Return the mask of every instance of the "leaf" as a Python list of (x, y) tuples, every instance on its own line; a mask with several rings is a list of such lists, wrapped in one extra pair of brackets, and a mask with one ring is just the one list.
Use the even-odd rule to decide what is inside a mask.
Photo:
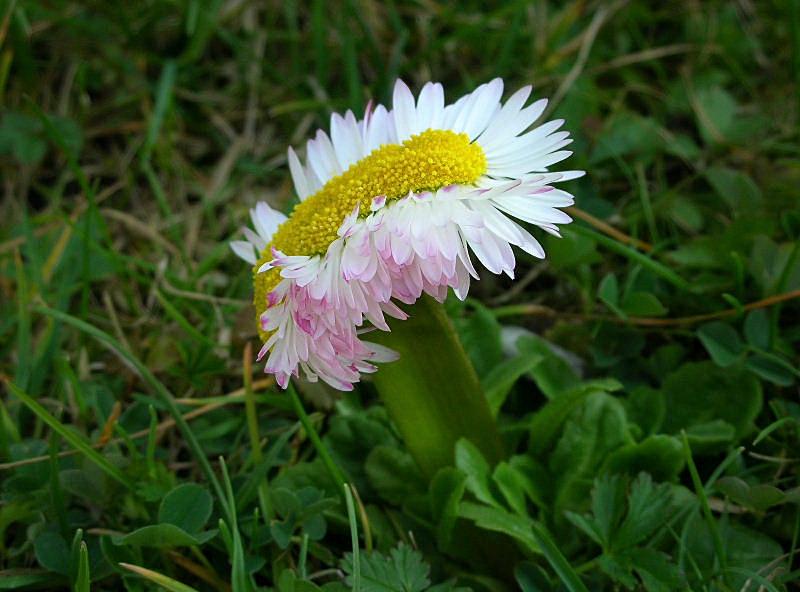
[(541, 567), (532, 563), (524, 562), (520, 562), (516, 567), (514, 572), (515, 578), (522, 592), (549, 592), (553, 590), (553, 585), (550, 581), (545, 570)]
[(568, 226), (562, 233), (562, 239), (547, 235), (545, 247), (551, 266), (555, 269), (566, 269), (575, 268), (581, 265), (595, 263), (602, 259), (597, 250), (597, 243), (590, 238), (570, 231)]
[(462, 502), (459, 511), (459, 516), (473, 521), (479, 527), (488, 530), (506, 534), (524, 544), (532, 552), (539, 554), (540, 550), (532, 531), (533, 523), (531, 519), (524, 516), (512, 514), (500, 508), (467, 502)]
[(562, 356), (558, 354), (553, 345), (537, 335), (532, 334), (522, 336), (516, 341), (520, 354), (524, 353), (532, 357), (541, 357), (540, 361), (531, 368), (530, 374), (539, 389), (550, 399), (577, 387), (580, 383), (579, 377), (573, 368)]
[[(39, 161), (45, 156), (48, 146), (47, 130), (40, 119), (20, 112), (7, 111), (0, 122), (0, 154), (12, 154), (20, 164), (27, 165), (34, 164)], [(77, 154), (80, 150), (83, 140), (81, 128), (73, 120), (57, 116), (47, 115), (46, 119), (62, 144), (71, 154)]]
[(270, 493), (275, 510), (279, 515), (285, 517), (295, 513), (299, 512), (301, 505), (300, 501), (295, 492), (287, 487), (275, 487), (270, 490)]
[(680, 570), (670, 559), (666, 554), (650, 548), (636, 548), (629, 550), (626, 554), (630, 558), (634, 571), (641, 579), (647, 592), (670, 592), (681, 589), (686, 589)]
[(771, 507), (786, 502), (786, 496), (783, 491), (771, 485), (763, 483), (752, 485), (738, 477), (728, 476), (719, 479), (715, 484), (716, 489), (730, 498), (734, 502), (747, 508), (762, 513)]
[(49, 531), (44, 531), (37, 536), (34, 540), (34, 552), (38, 563), (44, 568), (56, 573), (64, 575), (69, 575), (70, 571), (70, 550), (64, 538), (59, 534)]
[(627, 558), (606, 555), (602, 555), (598, 561), (600, 568), (614, 581), (616, 581), (623, 585), (626, 589), (631, 590), (635, 588), (637, 583), (635, 578), (632, 573), (632, 567), (629, 560), (626, 561)]
[(659, 430), (666, 414), (666, 405), (664, 395), (662, 391), (645, 386), (640, 386), (631, 391), (626, 400), (626, 409), (629, 419), (642, 429), (644, 434), (653, 434)]
[(277, 579), (276, 591), (280, 592), (321, 592), (323, 589), (311, 581), (300, 579), (292, 569), (286, 568), (280, 574)]
[(44, 157), (47, 149), (47, 144), (43, 137), (43, 127), (40, 121), (36, 118), (19, 112), (7, 111), (0, 122), (0, 154), (12, 154), (20, 164), (26, 165), (36, 163)]
[(166, 494), (159, 507), (158, 522), (172, 524), (189, 533), (197, 533), (204, 527), (212, 512), (213, 504), (212, 496), (205, 488), (193, 483), (185, 483), (176, 487)]
[(111, 537), (115, 545), (126, 545), (147, 547), (164, 548), (201, 545), (216, 536), (217, 530), (191, 534), (172, 524), (159, 524), (142, 527), (126, 535)]
[(628, 500), (628, 510), (624, 520), (614, 535), (613, 543), (615, 548), (620, 549), (632, 547), (642, 542), (654, 533), (669, 517), (667, 510), (672, 500), (671, 490), (669, 484), (654, 485), (651, 476), (646, 473), (641, 473), (632, 484)]
[[(764, 566), (772, 564), (785, 553), (780, 544), (765, 534), (726, 520), (717, 522), (728, 565), (758, 573)], [(694, 568), (688, 562), (689, 557), (698, 568), (703, 582), (709, 582), (717, 572), (718, 566), (710, 532), (707, 524), (699, 513), (695, 513), (684, 525), (682, 538), (685, 542), (685, 561), (679, 565), (690, 579), (690, 589), (695, 589), (698, 583)], [(732, 590), (741, 590), (748, 576), (739, 574), (731, 579), (730, 586)]]
[(640, 359), (642, 350), (645, 344), (642, 332), (630, 326), (624, 326), (605, 322), (600, 324), (590, 343), (590, 349), (596, 366), (602, 368), (608, 368), (619, 364), (626, 360)]
[(722, 447), (726, 444), (732, 442), (735, 438), (735, 428), (729, 423), (723, 420), (718, 419), (707, 422), (690, 426), (685, 430), (690, 444), (695, 450), (715, 450)]
[(15, 568), (17, 569), (10, 569), (0, 570), (0, 590), (44, 589), (53, 589), (58, 586), (63, 586), (67, 583), (62, 576), (55, 576), (50, 571), (37, 569)]
[(599, 525), (588, 515), (581, 515), (575, 512), (569, 511), (565, 511), (565, 516), (569, 522), (579, 529), (599, 546), (604, 547), (607, 543), (604, 541), (603, 536), (599, 529)]
[(586, 398), (596, 393), (620, 389), (621, 385), (613, 379), (605, 381), (592, 381), (584, 383), (570, 391), (556, 397), (544, 405), (540, 410), (535, 413), (530, 422), (531, 443), (530, 448), (532, 454), (539, 455), (548, 450), (557, 435), (563, 423), (574, 409), (580, 405)]
[(56, 116), (47, 116), (52, 128), (52, 135), (58, 136), (55, 138), (51, 137), (51, 140), (56, 140), (68, 153), (77, 157), (83, 144), (83, 133), (81, 127), (72, 119)]
[(746, 367), (761, 378), (779, 386), (791, 386), (795, 380), (795, 375), (783, 364), (779, 363), (776, 359), (761, 353), (756, 353), (749, 357), (745, 363)]
[(442, 547), (449, 546), (458, 514), (458, 508), (466, 487), (466, 477), (460, 470), (450, 467), (444, 467), (437, 472), (430, 484), (429, 496), (431, 507), (431, 515), (436, 525), (437, 539)]
[(483, 389), (493, 415), (497, 415), (513, 386), (521, 377), (532, 370), (542, 361), (543, 357), (534, 354), (522, 353), (512, 358), (504, 361), (493, 368), (481, 381)]
[(749, 312), (745, 319), (744, 326), (744, 332), (747, 342), (753, 347), (766, 350), (769, 349), (770, 341), (770, 327), (767, 312), (763, 309), (757, 309)]
[(666, 307), (661, 302), (652, 292), (635, 291), (626, 295), (621, 305), (622, 310), (629, 315), (647, 317), (656, 317), (665, 315), (668, 311)]
[(800, 288), (800, 265), (790, 265), (792, 254), (793, 244), (788, 242), (781, 246), (768, 236), (764, 234), (759, 234), (754, 237), (752, 249), (747, 259), (747, 266), (757, 285), (762, 291), (770, 293), (778, 288), (778, 282), (782, 282), (786, 291)]
[(669, 481), (676, 478), (683, 468), (685, 459), (682, 443), (677, 437), (661, 434), (650, 435), (640, 442), (623, 446), (610, 454), (604, 464), (604, 469), (611, 472), (623, 472), (633, 475), (645, 471), (651, 474), (656, 479)]
[(273, 539), (280, 549), (286, 549), (290, 544), (295, 525), (293, 521), (287, 521), (273, 520), (270, 524), (270, 533)]
[(197, 592), (197, 590), (179, 582), (160, 573), (138, 566), (120, 562), (120, 566), (133, 572), (142, 577), (171, 592)]
[(616, 310), (619, 299), (619, 288), (617, 279), (615, 275), (611, 273), (605, 275), (598, 287), (598, 298), (609, 306), (612, 310)]
[(90, 592), (90, 573), (88, 549), (85, 542), (81, 541), (80, 545), (78, 569), (74, 588), (75, 592)]
[[(675, 435), (685, 428), (691, 437), (702, 434), (695, 430), (704, 424), (724, 427), (723, 421), (733, 428), (733, 440), (738, 440), (752, 432), (754, 421), (761, 409), (763, 397), (760, 382), (748, 372), (734, 367), (723, 369), (711, 362), (685, 364), (666, 378), (663, 387), (668, 412), (661, 430)], [(712, 444), (701, 449), (706, 451), (719, 449)], [(719, 427), (714, 427), (715, 432), (719, 435)]]
[(716, 364), (722, 367), (730, 366), (738, 361), (744, 351), (744, 345), (735, 329), (726, 323), (715, 321), (704, 325), (699, 328), (697, 334), (706, 349), (709, 353)]
[(466, 477), (466, 488), (479, 500), (491, 505), (498, 505), (498, 501), (490, 490), (490, 474), (491, 468), (476, 446), (464, 438), (460, 438), (456, 444), (455, 453), (455, 465)]
[(397, 447), (399, 442), (389, 425), (385, 409), (377, 406), (369, 410), (347, 415), (334, 415), (331, 419), (329, 428), (322, 441), (328, 446), (337, 465), (350, 477), (361, 494), (366, 495), (372, 491), (365, 470), (365, 463), (370, 451), (377, 446), (382, 445)]
[(473, 314), (467, 318), (456, 319), (454, 323), (458, 331), (459, 338), (475, 368), (478, 376), (482, 379), (488, 375), (490, 371), (503, 361), (503, 354), (501, 342), (501, 326), (491, 311), (476, 301), (472, 302), (474, 310)]
[(737, 106), (735, 101), (731, 94), (718, 86), (711, 86), (697, 90), (695, 96), (694, 106), (700, 132), (704, 140), (708, 143), (717, 143), (726, 141), (735, 125), (735, 117)]
[(506, 462), (500, 462), (495, 468), (491, 478), (504, 497), (506, 502), (513, 511), (521, 515), (526, 515), (526, 507), (525, 484), (521, 475), (510, 465)]
[[(508, 495), (516, 497), (523, 495), (540, 508), (544, 508), (548, 505), (546, 501), (551, 495), (550, 487), (551, 483), (551, 476), (541, 463), (528, 454), (512, 456), (507, 462), (498, 464), (498, 468), (502, 466), (500, 470), (495, 469), (493, 480), (509, 502)], [(517, 500), (517, 504), (520, 508), (524, 508), (525, 500)]]
[[(375, 551), (370, 554), (361, 553), (360, 560), (361, 591), (366, 592), (424, 592), (430, 585), (429, 573), (431, 568), (423, 561), (421, 553), (402, 543), (387, 555)], [(347, 553), (341, 564), (342, 568), (347, 575), (346, 583), (352, 586), (353, 582), (352, 578), (353, 568), (351, 553)]]
[(404, 450), (396, 447), (377, 446), (370, 452), (364, 467), (371, 485), (380, 496), (392, 503), (402, 505), (403, 501), (412, 495), (421, 493), (426, 490), (426, 483), (419, 469), (410, 454)]
[(619, 400), (603, 392), (594, 392), (587, 397), (583, 403), (572, 411), (569, 419), (565, 422), (562, 434), (555, 448), (549, 458), (549, 467), (552, 474), (557, 475), (555, 505), (556, 512), (583, 506), (584, 500), (588, 498), (592, 477), (597, 473), (608, 454), (622, 446), (632, 443), (633, 439), (630, 433), (624, 408)]
[(614, 533), (624, 513), (625, 507), (625, 482), (620, 475), (605, 475), (595, 480), (591, 495), (591, 504), (593, 520), (600, 538), (600, 543), (604, 549), (610, 548)]
[(709, 167), (706, 171), (706, 178), (717, 193), (735, 213), (746, 214), (750, 213), (762, 199), (761, 191), (751, 177), (740, 171), (722, 167)]
[(664, 143), (659, 133), (658, 126), (652, 119), (643, 117), (631, 112), (621, 112), (608, 121), (596, 141), (596, 146), (590, 157), (590, 163), (596, 164), (609, 159), (619, 158), (629, 154), (636, 154), (638, 159), (645, 159), (663, 149)]

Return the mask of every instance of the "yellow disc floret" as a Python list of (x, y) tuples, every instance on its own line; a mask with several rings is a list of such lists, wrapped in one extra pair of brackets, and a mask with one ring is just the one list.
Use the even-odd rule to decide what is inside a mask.
[(451, 184), (472, 184), (486, 171), (486, 158), (480, 146), (470, 143), (467, 135), (445, 130), (428, 130), (410, 138), (401, 144), (384, 145), (348, 168), (344, 173), (331, 179), (318, 191), (296, 206), (289, 219), (280, 226), (273, 239), (273, 246), (287, 255), (307, 255), (324, 254), (329, 246), (337, 237), (337, 231), (344, 219), (360, 203), (360, 212), (367, 216), (373, 197), (385, 195), (388, 200), (404, 197), (410, 192), (432, 191)]
[(486, 172), (487, 164), (484, 152), (478, 144), (471, 143), (467, 134), (444, 130), (429, 129), (399, 144), (390, 144), (382, 146), (351, 166), (343, 173), (329, 180), (321, 189), (295, 206), (291, 215), (279, 228), (255, 268), (255, 302), (257, 311), (263, 311), (267, 295), (280, 281), (278, 269), (258, 274), (257, 269), (264, 263), (272, 259), (271, 248), (275, 248), (287, 255), (322, 255), (337, 238), (337, 231), (344, 220), (359, 204), (362, 217), (368, 215), (373, 198), (384, 195), (388, 201), (404, 197), (411, 192), (433, 191), (451, 184), (473, 184)]

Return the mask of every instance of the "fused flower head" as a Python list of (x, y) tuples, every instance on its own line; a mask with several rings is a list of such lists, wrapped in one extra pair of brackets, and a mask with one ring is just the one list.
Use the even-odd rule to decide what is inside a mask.
[(283, 388), (300, 367), (311, 381), (320, 378), (338, 389), (349, 390), (363, 372), (375, 372), (375, 363), (393, 360), (393, 351), (361, 339), (360, 335), (373, 329), (389, 331), (385, 316), (407, 318), (394, 301), (413, 304), (424, 292), (442, 301), (450, 287), (462, 299), (466, 297), (471, 279), (478, 278), (472, 255), (490, 272), (513, 277), (515, 264), (513, 245), (540, 259), (545, 256), (541, 244), (513, 219), (527, 222), (558, 236), (558, 225), (572, 221), (560, 208), (573, 204), (572, 195), (551, 185), (581, 176), (582, 171), (550, 172), (548, 168), (568, 157), (569, 132), (558, 131), (564, 120), (554, 120), (532, 128), (545, 109), (544, 98), (526, 106), (532, 88), (523, 87), (502, 104), (503, 81), (497, 78), (446, 106), (442, 84), (426, 83), (416, 100), (402, 80), (395, 84), (392, 109), (368, 106), (362, 121), (351, 113), (332, 115), (330, 136), (321, 130), (307, 143), (305, 164), (290, 147), (287, 157), (299, 202), (288, 218), (261, 202), (250, 212), (255, 230), (245, 229), (246, 240), (230, 243), (234, 251), (254, 268), (254, 300), (258, 316), (258, 329), (264, 343), (258, 355)]

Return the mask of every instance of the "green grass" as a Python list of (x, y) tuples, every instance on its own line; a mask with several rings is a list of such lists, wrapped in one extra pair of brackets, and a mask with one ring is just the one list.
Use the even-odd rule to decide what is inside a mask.
[[(0, 1), (0, 292), (0, 590), (280, 590), (346, 589), (423, 591), (437, 584), (481, 590), (795, 590), (800, 582), (800, 404), (797, 397), (800, 342), (800, 134), (798, 2), (448, 2), (151, 0), (127, 3)], [(576, 195), (575, 221), (560, 239), (542, 237), (549, 257), (543, 263), (519, 254), (517, 281), (482, 274), (466, 305), (449, 300), (447, 308), (497, 414), (508, 457), (494, 468), (467, 446), (428, 483), (416, 467), (367, 380), (352, 394), (297, 382), (298, 395), (279, 393), (249, 356), (260, 347), (253, 325), (250, 270), (227, 247), (259, 198), (287, 211), (294, 199), (285, 159), (335, 112), (389, 99), (397, 75), (417, 89), (428, 79), (443, 81), (449, 99), (502, 75), (508, 91), (533, 83), (536, 97), (549, 96), (548, 116), (565, 118), (575, 140), (569, 166), (589, 173), (565, 187)]]

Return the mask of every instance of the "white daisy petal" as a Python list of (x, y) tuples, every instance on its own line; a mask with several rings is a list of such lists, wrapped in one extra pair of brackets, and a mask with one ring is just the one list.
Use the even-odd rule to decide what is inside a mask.
[(414, 133), (420, 133), (428, 129), (435, 128), (439, 126), (444, 114), (444, 92), (441, 84), (428, 82), (422, 89), (418, 100), (416, 128)]
[(229, 244), (234, 253), (251, 265), (255, 265), (257, 261), (256, 253), (252, 244), (247, 241), (231, 241)]
[(298, 198), (302, 201), (312, 193), (304, 169), (295, 152), (290, 146), (287, 155), (290, 171)]
[(457, 120), (455, 126), (466, 132), (472, 141), (483, 132), (491, 119), (495, 116), (499, 108), (499, 103), (503, 90), (503, 81), (499, 77), (474, 92), (468, 108), (464, 109)]
[(394, 87), (393, 100), (393, 113), (397, 140), (401, 142), (407, 139), (416, 132), (416, 111), (414, 98), (409, 88), (403, 81), (398, 79)]

